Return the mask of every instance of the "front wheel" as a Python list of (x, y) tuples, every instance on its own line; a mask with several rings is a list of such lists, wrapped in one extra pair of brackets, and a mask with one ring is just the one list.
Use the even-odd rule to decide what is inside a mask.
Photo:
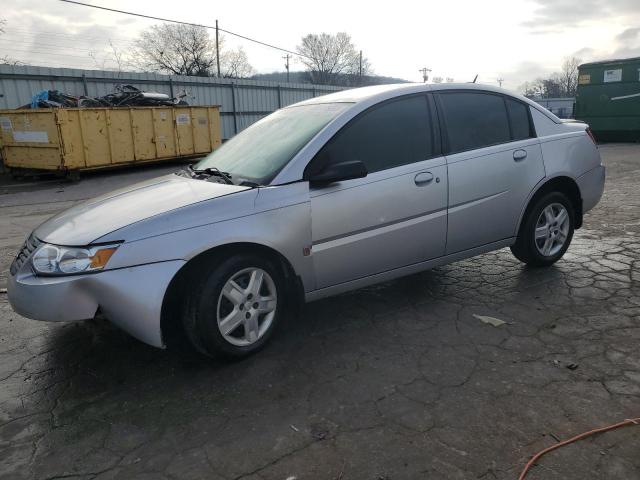
[(529, 210), (521, 225), (516, 242), (511, 248), (512, 253), (520, 260), (528, 265), (537, 267), (548, 266), (556, 262), (564, 255), (570, 244), (574, 233), (575, 217), (573, 206), (567, 196), (560, 192), (552, 192), (541, 196)]
[(252, 354), (264, 346), (268, 340), (282, 315), (285, 289), (283, 277), (279, 269), (270, 261), (255, 255), (240, 254), (232, 256), (220, 262), (215, 268), (205, 274), (196, 284), (188, 299), (188, 306), (184, 321), (185, 330), (190, 341), (197, 350), (209, 356), (239, 358)]

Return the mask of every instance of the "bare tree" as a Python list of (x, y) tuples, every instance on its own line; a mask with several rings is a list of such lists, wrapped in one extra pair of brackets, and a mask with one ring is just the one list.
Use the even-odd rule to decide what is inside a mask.
[[(344, 74), (350, 75), (359, 74), (361, 66), (360, 55), (353, 44), (349, 35), (343, 31), (334, 35), (326, 33), (316, 34), (309, 34), (302, 38), (301, 44), (297, 46), (297, 51), (301, 55), (300, 60), (308, 69), (312, 82), (322, 84), (328, 84), (334, 82), (339, 75)], [(367, 75), (371, 73), (371, 66), (368, 59), (362, 57), (362, 75)]]
[(557, 80), (560, 84), (563, 96), (575, 96), (578, 83), (578, 67), (582, 62), (581, 58), (573, 57), (568, 57), (563, 60), (560, 73), (557, 77)]
[(137, 41), (137, 62), (139, 67), (149, 70), (165, 72), (178, 75), (209, 76), (216, 62), (216, 53), (215, 44), (211, 39), (206, 28), (191, 25), (177, 24), (161, 24), (152, 26), (147, 30), (141, 33)]
[(532, 98), (551, 98), (564, 96), (563, 88), (558, 78), (558, 74), (554, 74), (548, 78), (539, 78), (533, 81), (526, 82), (518, 88), (526, 96)]
[(225, 52), (221, 56), (221, 60), (223, 75), (224, 77), (237, 78), (246, 78), (252, 76), (255, 72), (254, 68), (250, 64), (246, 53), (242, 47)]
[[(19, 65), (24, 65), (24, 62), (19, 61), (12, 58), (7, 55), (3, 55), (5, 56), (0, 57), (0, 64)], [(6, 19), (0, 19), (0, 34), (3, 34), (5, 31)]]
[(525, 96), (541, 98), (566, 97), (572, 97), (576, 95), (578, 80), (578, 67), (581, 63), (581, 59), (574, 57), (568, 57), (563, 60), (560, 73), (554, 73), (545, 78), (539, 78), (533, 81), (526, 82), (518, 88)]
[(538, 97), (542, 97), (542, 87), (541, 80), (537, 80), (533, 81), (527, 81), (522, 84), (518, 89), (524, 96), (531, 98)]
[(124, 54), (119, 50), (116, 47), (110, 39), (109, 42), (112, 58), (117, 68), (118, 73), (122, 73), (125, 66), (128, 62), (125, 58)]
[(92, 60), (95, 67), (102, 70), (106, 70), (106, 59), (98, 57), (98, 51), (94, 50), (89, 50), (88, 55), (91, 59)]
[[(216, 49), (215, 42), (210, 36), (206, 28), (192, 25), (174, 24), (162, 24), (153, 26), (141, 33), (137, 41), (136, 61), (132, 62), (137, 67), (146, 70), (157, 71), (179, 75), (211, 76), (215, 74), (217, 69)], [(241, 48), (227, 51), (224, 47), (224, 38), (220, 35), (218, 48), (220, 53), (221, 74), (226, 77), (244, 78), (252, 75), (255, 71), (249, 62), (246, 52)], [(116, 63), (119, 69), (128, 62), (124, 56), (112, 46), (112, 61)]]
[(555, 98), (559, 97), (566, 96), (565, 92), (563, 91), (563, 87), (559, 79), (558, 74), (554, 74), (549, 78), (541, 80), (542, 87), (543, 93), (543, 97), (548, 98)]
[[(125, 67), (130, 63), (125, 54), (116, 47), (110, 39), (109, 42), (109, 49), (106, 51), (104, 56), (98, 56), (99, 51), (93, 50), (89, 51), (88, 56), (92, 59), (95, 66), (100, 69), (105, 70), (116, 70), (119, 74), (123, 72)], [(113, 67), (114, 63), (116, 67)]]

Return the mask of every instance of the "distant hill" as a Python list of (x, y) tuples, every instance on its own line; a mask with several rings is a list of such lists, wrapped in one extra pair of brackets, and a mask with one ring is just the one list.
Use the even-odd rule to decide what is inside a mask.
[[(349, 75), (341, 74), (336, 76), (336, 80), (332, 85), (352, 87), (398, 83), (411, 83), (406, 80), (398, 78), (381, 76), (364, 76), (361, 78), (357, 75)], [(283, 83), (287, 81), (287, 72), (274, 72), (254, 75), (250, 79), (278, 82)], [(293, 71), (289, 73), (291, 83), (312, 83), (309, 72), (303, 71)]]

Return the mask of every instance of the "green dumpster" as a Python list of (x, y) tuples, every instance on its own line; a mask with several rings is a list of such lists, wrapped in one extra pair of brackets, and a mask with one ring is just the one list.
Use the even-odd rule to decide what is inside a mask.
[(597, 139), (601, 141), (640, 141), (640, 57), (626, 59), (610, 60), (583, 64), (579, 66), (578, 82), (574, 115), (576, 119), (583, 120), (589, 124)]

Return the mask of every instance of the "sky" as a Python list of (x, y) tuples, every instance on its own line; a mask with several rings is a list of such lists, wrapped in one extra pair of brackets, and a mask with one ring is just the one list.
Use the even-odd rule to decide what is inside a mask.
[[(156, 0), (85, 0), (86, 3), (189, 22), (214, 25), (216, 18), (222, 28), (291, 50), (295, 49), (305, 34), (346, 32), (371, 63), (375, 74), (397, 77), (412, 81), (422, 81), (421, 67), (431, 68), (431, 77), (449, 77), (460, 82), (471, 81), (477, 73), (479, 83), (495, 84), (502, 78), (504, 87), (515, 90), (525, 82), (559, 71), (564, 58), (574, 56), (584, 61), (640, 56), (640, 0), (492, 0), (404, 1), (396, 2), (328, 0), (305, 2), (285, 0), (255, 1), (209, 1), (183, 0), (179, 2)], [(112, 50), (129, 52), (141, 31), (158, 22), (51, 0), (3, 0), (0, 19), (5, 19), (4, 33), (0, 35), (0, 55), (32, 65), (98, 69), (115, 67)], [(261, 73), (284, 70), (284, 53), (227, 35), (225, 41), (228, 47), (243, 46), (254, 68)], [(303, 70), (303, 64), (293, 61), (291, 70)]]

